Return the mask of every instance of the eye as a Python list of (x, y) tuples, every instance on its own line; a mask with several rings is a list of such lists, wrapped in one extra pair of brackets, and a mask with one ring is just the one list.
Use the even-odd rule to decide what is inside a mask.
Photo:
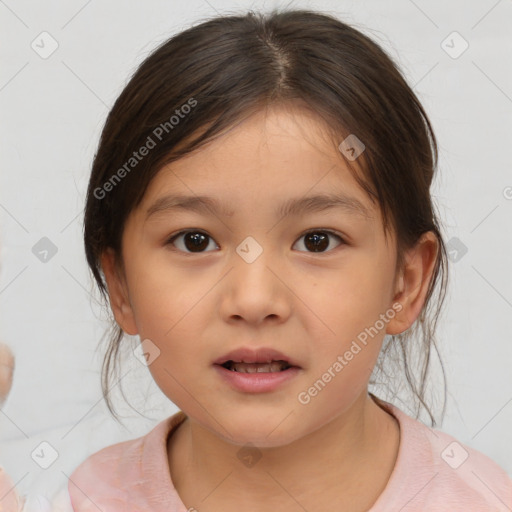
[[(170, 237), (166, 243), (173, 245), (179, 250), (186, 253), (197, 253), (206, 252), (210, 244), (209, 240), (214, 243), (214, 247), (218, 248), (211, 237), (205, 233), (199, 230), (182, 231)], [(299, 240), (304, 239), (303, 246), (310, 252), (325, 252), (334, 248), (344, 242), (343, 238), (330, 230), (316, 229), (308, 232), (301, 236)], [(333, 248), (329, 237), (336, 237), (340, 242)]]
[[(202, 231), (194, 230), (190, 230), (186, 231), (182, 231), (172, 237), (165, 243), (175, 245), (180, 250), (184, 252), (196, 253), (205, 252), (204, 250), (210, 245), (207, 239), (214, 240), (208, 235)], [(176, 240), (178, 243), (174, 244)]]
[(311, 249), (311, 252), (326, 252), (327, 247), (328, 248), (332, 249), (329, 237), (337, 237), (341, 242), (337, 245), (341, 245), (345, 241), (340, 236), (333, 232), (329, 230), (315, 229), (317, 230), (312, 230), (302, 235), (299, 240), (303, 238), (305, 239), (303, 244), (307, 250)]

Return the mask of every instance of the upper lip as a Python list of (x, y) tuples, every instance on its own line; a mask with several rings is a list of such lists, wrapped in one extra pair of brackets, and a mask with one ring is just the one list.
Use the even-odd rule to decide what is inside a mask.
[(215, 360), (214, 364), (222, 365), (228, 361), (251, 363), (267, 363), (273, 361), (286, 361), (291, 366), (299, 366), (295, 361), (295, 360), (284, 354), (272, 348), (262, 347), (256, 349), (251, 348), (242, 347), (231, 351)]

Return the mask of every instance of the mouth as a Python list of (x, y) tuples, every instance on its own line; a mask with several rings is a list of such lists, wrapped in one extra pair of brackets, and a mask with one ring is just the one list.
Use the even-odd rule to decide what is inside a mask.
[(275, 373), (285, 371), (293, 367), (286, 360), (279, 360), (267, 362), (255, 363), (238, 362), (231, 360), (229, 360), (220, 365), (230, 371), (244, 373)]
[(303, 369), (299, 366), (297, 361), (289, 356), (270, 347), (250, 347), (246, 346), (232, 350), (213, 362), (221, 379), (237, 392), (253, 394), (266, 393), (276, 391), (286, 386), (302, 373)]
[(287, 355), (270, 347), (261, 347), (257, 348), (249, 347), (240, 347), (237, 349), (233, 350), (214, 361), (214, 364), (222, 367), (232, 372), (243, 373), (275, 373), (286, 372), (292, 369), (300, 369), (299, 363)]

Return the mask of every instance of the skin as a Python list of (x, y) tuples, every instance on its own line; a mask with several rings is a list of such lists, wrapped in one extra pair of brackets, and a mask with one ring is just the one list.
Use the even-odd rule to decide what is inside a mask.
[[(201, 512), (240, 510), (266, 511), (279, 507), (282, 511), (368, 510), (382, 492), (392, 472), (399, 448), (399, 428), (396, 420), (369, 397), (366, 389), (385, 334), (397, 334), (410, 328), (422, 309), (438, 251), (436, 235), (427, 232), (407, 254), (404, 268), (395, 273), (397, 253), (394, 233), (386, 243), (380, 212), (350, 174), (338, 150), (326, 136), (321, 121), (304, 108), (280, 106), (256, 114), (199, 150), (163, 168), (151, 183), (140, 206), (128, 218), (123, 236), (122, 254), (125, 272), (116, 267), (116, 255), (109, 248), (101, 258), (115, 319), (126, 333), (151, 340), (161, 352), (148, 368), (162, 392), (189, 417), (168, 440), (168, 458), (172, 480), (185, 505)], [(244, 393), (232, 389), (220, 379), (212, 364), (215, 359), (240, 346), (256, 347), (271, 346), (285, 353), (301, 366), (299, 374), (274, 391), (266, 393)], [(337, 190), (360, 200), (370, 212), (369, 217), (357, 216), (338, 208), (281, 218), (273, 212), (284, 200)], [(403, 307), (335, 377), (305, 405), (296, 398), (322, 376), (347, 349), (361, 331), (375, 323), (395, 302)], [(215, 212), (167, 211), (145, 218), (146, 210), (157, 198), (170, 193), (214, 196), (230, 213)], [(311, 229), (337, 231), (343, 241), (331, 234), (329, 248), (315, 253), (303, 235)], [(170, 237), (186, 229), (199, 230), (209, 235), (202, 252), (194, 252), (183, 236), (167, 244)], [(241, 258), (235, 249), (249, 235), (264, 249), (252, 264)], [(248, 467), (237, 458), (240, 448), (249, 442), (261, 457), (255, 465)]]

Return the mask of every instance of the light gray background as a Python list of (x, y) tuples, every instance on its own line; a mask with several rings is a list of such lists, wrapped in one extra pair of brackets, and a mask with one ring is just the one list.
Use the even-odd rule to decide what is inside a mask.
[[(12, 346), (17, 364), (12, 392), (0, 414), (0, 460), (21, 491), (48, 494), (66, 484), (66, 476), (90, 453), (113, 442), (141, 435), (177, 409), (165, 399), (141, 364), (123, 367), (128, 374), (123, 381), (135, 408), (149, 416), (145, 420), (118, 400), (128, 428), (119, 428), (107, 414), (100, 390), (99, 370), (102, 352), (95, 349), (107, 323), (97, 306), (82, 247), (82, 212), (91, 162), (106, 114), (131, 74), (151, 49), (170, 35), (216, 13), (229, 13), (287, 5), (329, 12), (357, 26), (386, 48), (402, 67), (431, 118), (440, 144), (440, 170), (433, 191), (445, 230), (452, 252), (450, 290), (439, 334), (448, 375), (449, 397), (448, 412), (441, 429), (488, 455), (512, 474), (512, 342), (510, 331), (512, 312), (511, 230), (512, 200), (511, 146), (512, 120), (512, 0), (437, 1), (415, 0), (254, 2), (218, 0), (161, 1), (81, 0), (48, 2), (0, 0), (1, 34), (0, 104), (2, 109), (0, 199), (0, 339)], [(58, 460), (44, 471), (31, 459), (31, 452), (44, 440), (57, 449)], [(30, 47), (34, 40), (42, 47), (40, 33), (46, 31), (58, 42), (58, 49), (45, 60)], [(57, 253), (44, 263), (31, 250), (45, 236), (57, 247)], [(449, 37), (452, 57), (440, 45), (455, 30), (469, 43), (469, 48), (455, 59), (463, 41)]]

